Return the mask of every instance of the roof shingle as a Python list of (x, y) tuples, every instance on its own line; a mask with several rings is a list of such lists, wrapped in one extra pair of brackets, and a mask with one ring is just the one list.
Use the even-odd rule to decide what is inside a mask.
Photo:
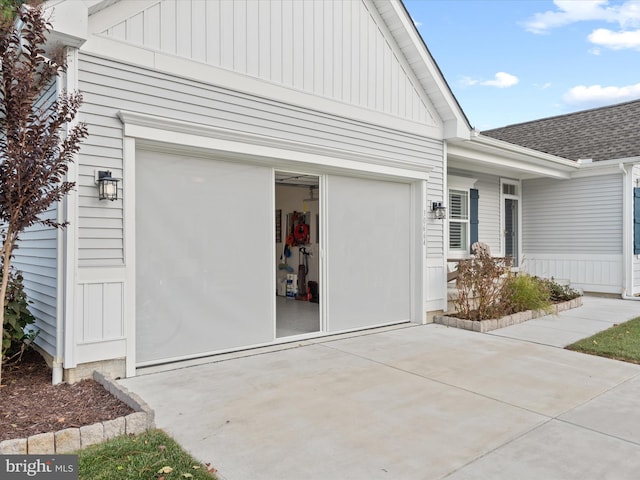
[(640, 156), (640, 99), (624, 103), (511, 125), (481, 132), (483, 135), (572, 160), (587, 159), (598, 161)]

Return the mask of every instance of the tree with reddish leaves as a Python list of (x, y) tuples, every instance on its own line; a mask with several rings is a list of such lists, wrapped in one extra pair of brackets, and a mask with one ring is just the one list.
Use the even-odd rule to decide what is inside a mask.
[[(3, 0), (3, 9), (0, 24), (0, 232), (2, 243), (0, 254), (2, 277), (0, 298), (5, 306), (12, 254), (23, 231), (37, 222), (57, 229), (67, 224), (46, 218), (46, 212), (76, 185), (66, 180), (68, 166), (79, 150), (81, 141), (87, 136), (86, 125), (73, 122), (82, 101), (80, 93), (62, 92), (52, 101), (46, 101), (45, 93), (55, 87), (57, 78), (65, 72), (64, 50), (45, 50), (46, 36), (51, 27), (45, 18), (42, 7), (37, 5), (25, 6), (18, 0)], [(0, 308), (0, 339), (4, 339), (4, 308)], [(2, 363), (0, 358), (0, 384)]]

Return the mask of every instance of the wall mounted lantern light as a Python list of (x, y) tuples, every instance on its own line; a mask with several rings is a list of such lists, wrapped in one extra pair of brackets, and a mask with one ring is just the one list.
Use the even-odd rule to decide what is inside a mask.
[(118, 183), (119, 179), (116, 179), (111, 176), (113, 172), (109, 171), (96, 171), (96, 182), (98, 186), (99, 200), (109, 200), (113, 201), (118, 199)]
[(435, 219), (437, 219), (441, 220), (446, 218), (446, 208), (443, 204), (442, 202), (432, 202), (431, 210), (433, 213)]

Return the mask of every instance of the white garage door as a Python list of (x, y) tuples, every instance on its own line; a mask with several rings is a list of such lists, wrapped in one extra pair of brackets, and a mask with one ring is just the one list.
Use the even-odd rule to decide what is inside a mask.
[(410, 320), (411, 292), (410, 268), (411, 254), (411, 188), (409, 184), (331, 176), (327, 180), (327, 301), (327, 323), (329, 331), (338, 331)]
[(195, 355), (230, 348), (272, 341), (274, 337), (273, 224), (273, 180), (272, 169), (213, 160), (139, 151), (136, 157), (136, 344), (138, 364)]

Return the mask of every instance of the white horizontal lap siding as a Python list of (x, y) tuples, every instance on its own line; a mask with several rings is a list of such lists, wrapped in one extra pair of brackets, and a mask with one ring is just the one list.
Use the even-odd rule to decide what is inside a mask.
[(126, 42), (231, 70), (318, 95), (432, 125), (436, 123), (414, 85), (415, 80), (387, 31), (378, 23), (378, 13), (369, 1), (306, 0), (302, 1), (272, 0), (221, 1), (217, 0), (163, 0), (157, 4), (107, 29), (104, 35)]
[[(431, 212), (427, 212), (426, 218), (427, 228), (427, 258), (436, 260), (440, 260), (444, 258), (444, 228), (447, 223), (443, 220), (435, 220)], [(427, 184), (427, 209), (430, 209), (432, 202), (446, 202), (446, 196), (444, 191), (443, 172), (443, 163), (441, 163), (430, 172)]]
[(493, 255), (501, 255), (501, 225), (500, 214), (501, 210), (500, 199), (500, 177), (483, 174), (474, 174), (474, 178), (478, 179), (475, 186), (479, 190), (478, 209), (478, 241), (488, 244)]
[[(37, 320), (36, 326), (40, 331), (37, 341), (38, 345), (51, 355), (55, 355), (55, 349), (57, 290), (57, 230), (40, 224), (35, 224), (20, 235), (20, 239), (18, 247), (14, 252), (13, 266), (23, 273), (25, 289), (29, 303), (29, 309)], [(55, 220), (57, 215), (57, 204), (40, 217), (40, 218)]]
[[(29, 303), (29, 309), (36, 319), (36, 326), (40, 331), (36, 341), (38, 345), (51, 355), (55, 355), (56, 344), (57, 286), (57, 230), (40, 224), (35, 224), (23, 232), (20, 236), (18, 248), (14, 250), (14, 258), (11, 264), (23, 274), (25, 290)], [(56, 100), (56, 87), (55, 81), (37, 102), (36, 108), (45, 108)], [(39, 217), (44, 220), (57, 220), (57, 203), (53, 205)]]
[(523, 181), (523, 250), (525, 255), (529, 253), (572, 254), (622, 254), (622, 183), (620, 175), (606, 175), (565, 180), (536, 179)]
[(92, 102), (93, 96), (88, 85), (80, 81), (80, 87), (85, 99), (80, 119), (88, 124), (89, 137), (81, 144), (78, 169), (78, 197), (79, 207), (78, 230), (78, 263), (79, 267), (102, 266), (115, 266), (122, 265), (124, 261), (123, 238), (123, 214), (122, 201), (98, 201), (94, 172), (98, 170), (109, 170), (115, 178), (122, 178), (123, 165), (122, 160), (122, 124), (115, 116), (113, 108), (99, 104), (109, 102), (104, 99), (100, 103)]
[[(170, 75), (83, 55), (80, 77), (86, 105), (85, 111), (97, 114), (112, 114), (118, 109), (127, 110), (189, 122), (194, 122), (235, 131), (242, 131), (258, 135), (280, 137), (306, 144), (340, 148), (359, 153), (381, 156), (394, 156), (401, 165), (405, 157), (408, 162), (424, 162), (425, 156), (440, 154), (441, 148), (438, 141), (425, 142), (423, 137), (309, 110), (268, 100), (258, 97), (174, 77)], [(99, 153), (92, 149), (89, 153)]]
[(589, 291), (608, 293), (620, 293), (622, 286), (622, 235), (622, 177), (616, 174), (564, 180), (536, 179), (523, 181), (523, 244), (524, 268), (532, 274), (547, 277), (553, 277), (561, 281), (570, 281), (573, 286)]

